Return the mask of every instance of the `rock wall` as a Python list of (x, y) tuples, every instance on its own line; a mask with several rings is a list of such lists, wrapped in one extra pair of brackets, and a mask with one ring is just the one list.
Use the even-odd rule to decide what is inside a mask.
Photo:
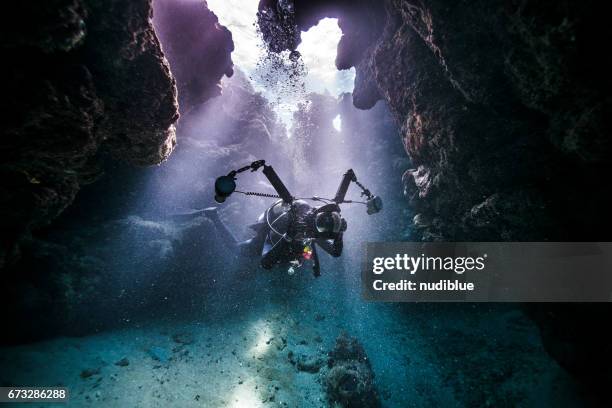
[[(599, 59), (601, 39), (609, 37), (610, 32), (593, 5), (588, 3), (533, 1), (512, 3), (496, 2), (405, 2), (395, 1), (388, 4), (389, 20), (382, 38), (368, 57), (374, 67), (373, 78), (401, 124), (406, 148), (416, 168), (404, 175), (405, 190), (419, 215), (415, 218), (422, 240), (510, 240), (514, 241), (547, 240), (607, 240), (610, 223), (610, 197), (605, 198), (598, 180), (610, 170), (609, 120), (606, 116), (610, 102), (609, 64)], [(606, 395), (602, 387), (612, 379), (610, 339), (597, 334), (610, 312), (608, 305), (530, 305), (525, 308), (541, 329), (543, 342), (549, 353), (586, 385), (597, 390), (600, 396)]]
[[(30, 2), (12, 6), (1, 28), (0, 48), (7, 57), (1, 66), (2, 88), (2, 131), (0, 176), (2, 180), (0, 208), (2, 236), (0, 248), (0, 267), (19, 258), (19, 243), (28, 238), (31, 230), (47, 225), (73, 201), (81, 186), (93, 182), (109, 169), (107, 157), (117, 162), (140, 166), (155, 165), (167, 159), (176, 145), (175, 124), (178, 119), (177, 87), (171, 69), (179, 80), (178, 93), (184, 112), (218, 94), (221, 75), (232, 75), (231, 53), (233, 45), (229, 31), (218, 24), (216, 16), (207, 9), (205, 2), (194, 1), (182, 2), (156, 1), (155, 6), (160, 15), (156, 25), (163, 40), (171, 67), (165, 57), (152, 23), (153, 9), (151, 0), (55, 0)], [(187, 47), (192, 54), (184, 59)]]
[(218, 23), (218, 19), (214, 13), (207, 8), (206, 2), (198, 0), (177, 1), (173, 0), (153, 0), (155, 30), (160, 39), (164, 53), (169, 62), (173, 74), (176, 79), (181, 113), (187, 112), (196, 106), (221, 93), (220, 81), (223, 75), (231, 77), (233, 73), (233, 64), (231, 58), (231, 53), (234, 48), (231, 34), (228, 29)]
[(0, 45), (5, 58), (2, 64), (2, 132), (0, 177), (2, 181), (0, 206), (2, 237), (0, 253), (0, 268), (8, 258), (15, 259), (18, 254), (18, 244), (31, 230), (49, 223), (71, 203), (81, 185), (92, 182), (100, 173), (95, 156), (102, 150), (111, 152), (114, 157), (139, 165), (157, 164), (167, 158), (175, 144), (174, 124), (178, 117), (175, 85), (150, 22), (151, 8), (148, 0), (130, 1), (57, 0), (42, 2), (28, 2), (13, 6), (8, 19), (3, 23)]
[[(610, 100), (609, 61), (600, 55), (611, 30), (596, 2), (552, 1), (547, 0), (501, 1), (392, 0), (351, 3), (341, 0), (280, 2), (261, 0), (260, 8), (267, 11), (259, 23), (265, 25), (283, 18), (297, 32), (311, 27), (313, 18), (337, 17), (344, 34), (338, 48), (337, 67), (343, 69), (355, 66), (357, 73), (354, 94), (355, 107), (370, 108), (380, 97), (387, 101), (400, 127), (405, 149), (415, 167), (404, 174), (404, 192), (416, 214), (412, 239), (462, 241), (605, 240), (609, 237), (611, 198), (604, 190), (602, 176), (610, 173)], [(544, 343), (551, 355), (580, 378), (602, 385), (611, 380), (609, 338), (596, 335), (609, 313), (607, 305), (551, 306), (529, 306), (529, 311), (542, 330)], [(277, 38), (284, 47), (296, 46), (268, 29), (271, 49), (279, 48)], [(287, 17), (287, 3), (292, 5), (293, 17)], [(372, 18), (364, 23), (358, 16), (370, 14)]]
[[(604, 113), (608, 100), (605, 75), (602, 65), (590, 60), (598, 54), (598, 39), (605, 34), (591, 6), (552, 2), (524, 2), (513, 5), (491, 2), (446, 5), (441, 2), (398, 2), (389, 3), (390, 18), (383, 37), (370, 57), (376, 67), (374, 78), (400, 122), (407, 152), (413, 160), (416, 169), (405, 174), (406, 189), (428, 222), (423, 233), (424, 239), (475, 240), (592, 240), (605, 236), (599, 225), (610, 220), (603, 210), (610, 202), (600, 196), (594, 180), (609, 164), (604, 161), (609, 148), (605, 130), (610, 128)], [(586, 205), (596, 217), (584, 217)]]
[[(422, 240), (499, 240), (594, 239), (610, 200), (600, 194), (596, 179), (610, 165), (605, 161), (609, 148), (609, 121), (605, 116), (609, 103), (609, 81), (605, 78), (609, 64), (599, 60), (600, 40), (609, 34), (595, 8), (586, 3), (534, 1), (512, 3), (496, 2), (392, 1), (351, 3), (338, 0), (313, 2), (281, 2), (261, 1), (260, 6), (260, 24), (275, 25), (277, 31), (261, 29), (272, 50), (298, 45), (277, 32), (284, 27), (278, 20), (293, 22), (293, 32), (305, 31), (325, 16), (338, 17), (343, 33), (336, 62), (339, 69), (356, 68), (354, 103), (356, 107), (369, 108), (381, 97), (387, 101), (401, 127), (405, 148), (415, 167), (404, 175), (406, 194), (419, 214)], [(585, 217), (585, 208), (599, 217)], [(292, 4), (290, 18), (285, 3)]]

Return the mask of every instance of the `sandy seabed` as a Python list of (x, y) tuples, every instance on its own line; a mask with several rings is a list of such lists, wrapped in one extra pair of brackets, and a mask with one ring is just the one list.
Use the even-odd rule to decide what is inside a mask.
[(484, 406), (575, 406), (580, 404), (578, 393), (567, 375), (543, 350), (536, 328), (515, 306), (493, 305), (460, 305), (367, 303), (361, 300), (359, 280), (346, 279), (346, 271), (314, 279), (307, 272), (285, 278), (262, 272), (240, 291), (229, 294), (223, 290), (210, 296), (199, 314), (154, 320), (120, 329), (78, 338), (60, 338), (0, 350), (1, 380), (4, 385), (27, 386), (66, 386), (71, 394), (68, 406), (139, 407), (329, 407), (325, 391), (325, 363), (318, 372), (300, 371), (290, 355), (318, 356), (324, 361), (340, 333), (345, 331), (363, 344), (375, 374), (375, 384), (383, 407)]

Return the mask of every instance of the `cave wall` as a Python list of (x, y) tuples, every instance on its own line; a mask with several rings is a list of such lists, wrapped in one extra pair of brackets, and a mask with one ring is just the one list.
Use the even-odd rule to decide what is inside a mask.
[(227, 28), (219, 24), (217, 16), (207, 8), (206, 2), (197, 0), (178, 1), (174, 0), (153, 0), (153, 6), (154, 16), (153, 23), (160, 40), (164, 54), (168, 60), (173, 74), (177, 82), (180, 110), (182, 114), (190, 111), (193, 107), (205, 102), (211, 98), (221, 94), (221, 87), (219, 82), (223, 76), (231, 77), (233, 73), (233, 63), (231, 59), (231, 53), (234, 49), (231, 33)]
[[(371, 77), (394, 111), (401, 128), (406, 149), (416, 169), (404, 173), (405, 191), (418, 215), (414, 219), (419, 238), (426, 240), (485, 241), (606, 241), (609, 236), (611, 201), (602, 190), (601, 177), (610, 171), (609, 119), (606, 115), (610, 107), (609, 63), (600, 59), (601, 39), (610, 37), (610, 31), (593, 3), (535, 1), (513, 2), (492, 2), (392, 1), (387, 4), (389, 19), (382, 38), (366, 57), (374, 68)], [(604, 388), (612, 379), (610, 337), (599, 335), (601, 324), (610, 317), (609, 305), (560, 305), (532, 304), (524, 308), (540, 328), (544, 346), (554, 358), (601, 398), (608, 398)]]
[[(272, 50), (297, 47), (300, 38), (294, 32), (305, 31), (323, 17), (337, 17), (343, 31), (336, 62), (338, 69), (357, 68), (353, 103), (360, 108), (371, 108), (381, 97), (387, 101), (400, 127), (406, 150), (415, 167), (404, 175), (406, 194), (419, 215), (420, 238), (427, 240), (593, 240), (601, 229), (602, 217), (609, 225), (609, 218), (602, 210), (610, 205), (610, 199), (601, 195), (597, 175), (609, 169), (608, 117), (610, 82), (607, 77), (609, 63), (600, 59), (601, 40), (611, 34), (592, 3), (537, 1), (510, 2), (496, 1), (465, 2), (425, 1), (348, 2), (343, 0), (278, 2), (261, 0), (259, 20), (265, 38)], [(598, 213), (598, 217), (584, 217), (585, 213)]]
[[(2, 238), (0, 249), (0, 268), (19, 259), (19, 244), (29, 239), (31, 231), (46, 226), (71, 204), (80, 188), (100, 178), (111, 162), (140, 166), (159, 164), (168, 158), (176, 144), (175, 124), (179, 116), (176, 83), (151, 22), (153, 9), (151, 0), (55, 0), (11, 4), (2, 23), (0, 46), (5, 57), (0, 67), (2, 88), (2, 131), (0, 176), (2, 180), (0, 207)], [(218, 83), (223, 73), (231, 74), (232, 35), (219, 24), (204, 2), (190, 2), (198, 5), (197, 14), (191, 10), (192, 28), (189, 32), (196, 45), (198, 79), (186, 78), (179, 64), (172, 68), (180, 76), (179, 91), (183, 93), (186, 107), (194, 100), (201, 103), (218, 94)], [(129, 167), (121, 168), (123, 177), (131, 174)], [(169, 57), (174, 55), (174, 48), (169, 46)]]
[[(339, 69), (357, 68), (353, 104), (360, 108), (371, 108), (381, 97), (388, 103), (399, 126), (405, 149), (414, 166), (403, 175), (405, 195), (415, 213), (412, 240), (485, 241), (608, 241), (612, 201), (604, 186), (605, 174), (610, 174), (610, 61), (601, 54), (612, 31), (598, 3), (548, 0), (492, 1), (400, 0), (352, 2), (336, 0), (310, 2), (261, 0), (259, 24), (273, 27), (261, 29), (272, 50), (296, 47), (296, 33), (306, 30), (322, 17), (338, 17), (343, 33), (336, 62)], [(609, 305), (533, 305), (525, 308), (540, 327), (544, 345), (554, 358), (586, 383), (604, 388), (612, 379), (610, 337), (600, 335), (601, 326), (610, 316)]]
[(0, 266), (7, 258), (14, 259), (18, 252), (18, 242), (28, 235), (30, 230), (48, 224), (71, 203), (81, 185), (92, 182), (99, 176), (100, 170), (96, 163), (96, 156), (103, 148), (120, 160), (139, 165), (157, 164), (168, 157), (175, 145), (174, 124), (178, 117), (175, 84), (150, 22), (151, 7), (148, 0), (131, 1), (57, 0), (41, 2), (27, 2), (13, 5), (9, 18), (3, 26), (0, 46), (4, 55), (10, 55), (2, 62), (2, 118), (3, 138), (1, 145), (2, 164), (0, 168), (2, 186), (0, 210), (3, 234)]
[[(396, 113), (402, 127), (406, 149), (417, 169), (405, 174), (406, 189), (428, 222), (424, 232), (425, 238), (459, 240), (597, 240), (606, 235), (600, 223), (610, 221), (603, 210), (611, 203), (599, 195), (596, 179), (609, 165), (606, 161), (609, 150), (605, 109), (609, 102), (605, 64), (597, 63), (599, 39), (606, 37), (605, 25), (601, 24), (594, 7), (586, 3), (533, 1), (508, 4), (504, 2), (455, 3), (398, 1), (389, 3), (390, 23), (375, 51), (370, 55), (376, 68), (374, 78)], [(584, 217), (586, 207), (596, 217)]]

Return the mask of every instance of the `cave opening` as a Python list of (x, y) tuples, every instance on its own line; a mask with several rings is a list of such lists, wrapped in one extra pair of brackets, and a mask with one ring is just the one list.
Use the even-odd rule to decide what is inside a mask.
[(293, 117), (300, 104), (307, 103), (309, 93), (328, 94), (337, 98), (340, 94), (352, 92), (355, 76), (354, 67), (344, 70), (338, 70), (335, 64), (338, 44), (342, 35), (337, 18), (323, 18), (306, 31), (300, 33), (300, 43), (296, 50), (299, 56), (296, 60), (289, 51), (283, 51), (277, 55), (270, 52), (259, 31), (257, 21), (258, 0), (241, 1), (235, 0), (226, 1), (214, 0), (208, 2), (210, 9), (219, 17), (219, 22), (231, 31), (234, 41), (234, 50), (232, 54), (234, 65), (246, 75), (254, 89), (266, 98), (287, 129), (287, 134), (290, 138), (293, 125)]

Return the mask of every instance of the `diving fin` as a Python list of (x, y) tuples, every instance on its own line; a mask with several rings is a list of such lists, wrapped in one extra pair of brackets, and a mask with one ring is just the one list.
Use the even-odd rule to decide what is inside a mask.
[(202, 209), (195, 209), (189, 210), (182, 212), (173, 213), (169, 215), (170, 218), (178, 220), (187, 220), (195, 218), (195, 217), (204, 216), (208, 217), (212, 213), (217, 213), (217, 207), (209, 207)]

